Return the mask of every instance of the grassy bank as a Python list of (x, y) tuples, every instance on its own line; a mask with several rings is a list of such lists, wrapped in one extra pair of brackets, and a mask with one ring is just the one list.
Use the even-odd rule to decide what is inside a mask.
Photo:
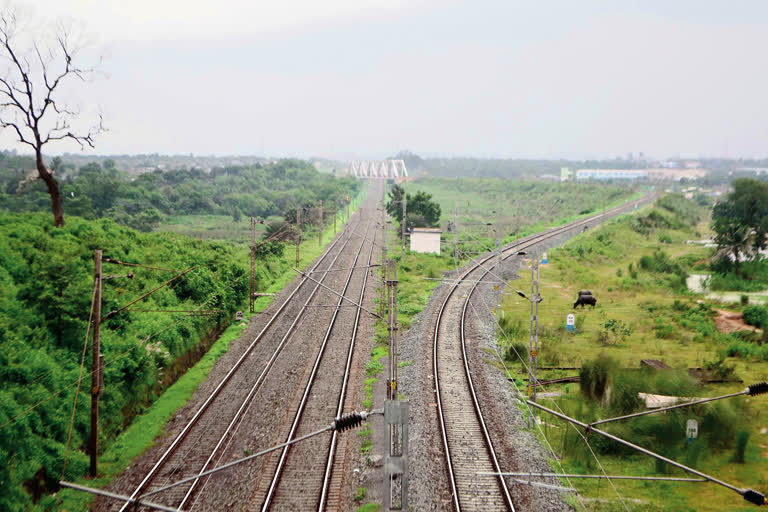
[[(706, 212), (694, 208), (677, 196), (651, 209), (645, 209), (578, 236), (559, 249), (549, 251), (549, 264), (541, 266), (541, 286), (539, 366), (548, 367), (579, 367), (583, 370), (540, 370), (540, 380), (580, 374), (583, 384), (548, 385), (546, 391), (560, 393), (560, 397), (542, 399), (543, 405), (560, 408), (578, 418), (589, 421), (645, 409), (637, 398), (637, 391), (680, 396), (710, 397), (735, 392), (768, 376), (768, 362), (752, 355), (728, 357), (728, 349), (742, 337), (718, 332), (714, 320), (719, 304), (708, 303), (684, 290), (684, 276), (692, 267), (701, 268), (711, 251), (684, 242), (689, 239), (697, 239), (709, 232)], [(604, 425), (606, 430), (736, 485), (766, 491), (768, 464), (763, 429), (768, 423), (764, 396), (749, 399), (739, 398), (674, 414), (659, 415)], [(613, 482), (631, 510), (752, 510), (740, 496), (717, 485), (696, 483)], [(686, 476), (682, 472), (658, 465), (653, 460), (592, 435), (588, 438), (607, 474)], [(506, 352), (508, 364), (521, 379), (526, 376), (510, 345), (527, 354), (528, 303), (509, 290), (503, 301), (504, 321), (500, 340)], [(563, 456), (565, 470), (582, 473), (601, 473), (590, 453), (572, 428), (550, 416), (543, 416), (544, 430), (551, 444)], [(605, 482), (572, 480), (591, 510), (624, 510), (609, 485)], [(743, 379), (744, 383), (734, 382), (703, 384), (689, 377), (686, 368), (708, 368), (711, 375)], [(572, 310), (579, 290), (589, 290), (599, 299), (595, 309)], [(613, 369), (603, 372), (611, 392), (608, 398), (595, 390), (595, 361)], [(661, 373), (640, 370), (641, 359), (660, 359), (676, 370)], [(692, 444), (685, 443), (685, 422), (691, 418), (699, 419), (699, 438)], [(566, 314), (576, 313), (576, 335), (565, 331)], [(521, 272), (521, 278), (510, 285), (525, 291), (530, 285), (529, 273)], [(745, 462), (739, 462), (738, 438), (748, 439), (742, 454)]]

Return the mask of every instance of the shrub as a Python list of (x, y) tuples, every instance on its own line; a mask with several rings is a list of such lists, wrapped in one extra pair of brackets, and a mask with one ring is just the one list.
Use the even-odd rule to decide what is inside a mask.
[(744, 304), (744, 306), (749, 304), (749, 296), (744, 294), (743, 293), (740, 297), (740, 301), (743, 306)]
[(606, 344), (615, 344), (624, 341), (632, 332), (632, 328), (621, 320), (613, 319), (609, 319), (604, 325), (604, 329), (600, 334), (600, 341)]
[(521, 342), (512, 342), (508, 347), (506, 351), (506, 359), (513, 362), (519, 362), (527, 364), (527, 360), (528, 346)]
[(749, 432), (745, 430), (742, 430), (737, 433), (736, 438), (736, 450), (733, 459), (734, 462), (743, 464), (745, 461), (745, 453), (749, 437)]
[(580, 378), (580, 387), (583, 394), (588, 397), (600, 401), (603, 399), (605, 391), (611, 376), (617, 366), (617, 362), (612, 358), (604, 354), (600, 354), (595, 360), (582, 362), (582, 367), (579, 374)]
[(768, 323), (768, 311), (762, 305), (750, 305), (745, 307), (743, 314), (744, 321), (748, 324), (761, 328)]
[(655, 337), (664, 339), (673, 338), (675, 331), (675, 327), (671, 324), (665, 321), (660, 318), (656, 318), (655, 322), (656, 324), (654, 328), (656, 332), (655, 333)]

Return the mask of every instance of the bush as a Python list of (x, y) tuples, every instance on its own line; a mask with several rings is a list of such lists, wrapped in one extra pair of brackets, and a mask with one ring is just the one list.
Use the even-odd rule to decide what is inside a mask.
[(528, 346), (521, 342), (513, 342), (508, 346), (505, 354), (507, 360), (514, 362), (519, 362), (527, 364), (527, 360)]
[(583, 394), (591, 399), (601, 401), (612, 375), (618, 363), (612, 358), (604, 354), (600, 354), (595, 360), (582, 362), (582, 367), (579, 374), (580, 378), (580, 387)]
[(743, 293), (740, 297), (740, 300), (741, 304), (745, 306), (749, 304), (749, 296), (744, 294)]
[(736, 450), (733, 459), (734, 462), (743, 464), (745, 461), (745, 453), (749, 437), (749, 432), (745, 430), (742, 430), (737, 433), (736, 438)]
[(768, 311), (762, 305), (750, 305), (745, 308), (743, 314), (744, 321), (748, 324), (761, 328), (768, 323)]

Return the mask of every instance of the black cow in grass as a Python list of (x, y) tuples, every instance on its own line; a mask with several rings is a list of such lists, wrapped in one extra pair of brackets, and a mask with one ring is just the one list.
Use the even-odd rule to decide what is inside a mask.
[(574, 309), (579, 306), (582, 306), (582, 309), (585, 305), (589, 305), (594, 308), (596, 304), (597, 300), (591, 293), (591, 292), (586, 290), (584, 291), (579, 291), (579, 295), (577, 300), (573, 306)]

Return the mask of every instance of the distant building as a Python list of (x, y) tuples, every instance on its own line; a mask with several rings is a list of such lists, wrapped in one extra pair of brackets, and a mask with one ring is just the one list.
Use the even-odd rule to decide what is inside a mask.
[(760, 175), (768, 173), (768, 168), (752, 167), (743, 167), (735, 169), (735, 171), (744, 172), (753, 172), (758, 175)]
[(598, 180), (632, 180), (669, 181), (679, 181), (684, 178), (689, 179), (695, 179), (705, 176), (707, 172), (705, 169), (659, 168), (650, 168), (646, 169), (633, 169), (629, 170), (615, 169), (581, 169), (575, 172), (577, 180), (585, 180), (589, 179)]
[(573, 172), (568, 168), (570, 167), (561, 167), (560, 181), (565, 182), (563, 181), (567, 181), (573, 177)]
[(647, 179), (648, 175), (645, 170), (634, 170), (598, 169), (580, 169), (576, 171), (576, 180), (583, 180), (589, 179), (600, 180), (608, 180), (615, 179), (628, 180)]
[(413, 228), (410, 234), (410, 250), (414, 252), (440, 254), (441, 230), (440, 228)]
[(684, 178), (689, 179), (694, 179), (704, 177), (707, 173), (706, 169), (695, 168), (688, 168), (684, 169), (676, 168), (657, 168), (655, 169), (647, 169), (648, 179), (654, 181), (679, 181)]

